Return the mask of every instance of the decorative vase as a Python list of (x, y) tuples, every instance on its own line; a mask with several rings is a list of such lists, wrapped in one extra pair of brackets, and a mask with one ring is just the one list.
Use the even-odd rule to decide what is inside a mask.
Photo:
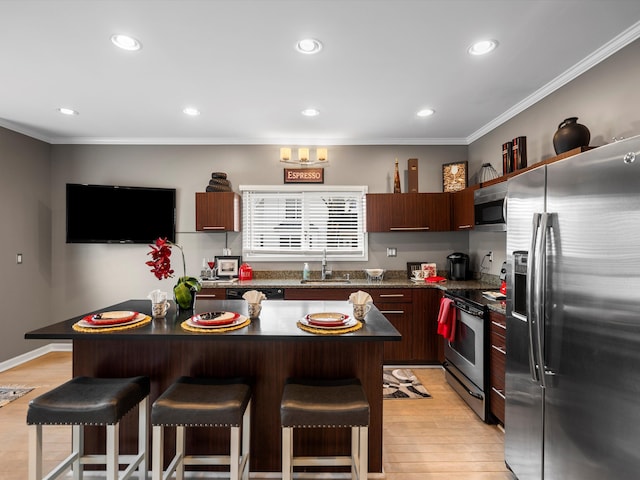
[(581, 124), (577, 123), (578, 117), (571, 117), (564, 120), (559, 126), (553, 137), (553, 144), (556, 154), (560, 154), (579, 147), (588, 146), (590, 141), (590, 132), (588, 128)]
[(177, 307), (179, 311), (189, 311), (193, 310), (195, 302), (196, 297), (197, 289), (190, 287), (184, 283), (179, 283), (174, 286), (173, 290), (174, 294), (174, 298)]
[(396, 157), (395, 161), (394, 182), (394, 193), (401, 193), (399, 170), (398, 161)]
[(498, 174), (494, 167), (489, 163), (482, 164), (479, 176), (479, 183), (483, 183), (493, 179), (498, 178)]

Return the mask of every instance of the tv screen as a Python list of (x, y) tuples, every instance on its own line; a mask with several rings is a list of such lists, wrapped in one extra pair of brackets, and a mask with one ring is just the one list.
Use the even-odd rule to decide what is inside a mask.
[(165, 237), (175, 243), (176, 213), (176, 189), (78, 184), (66, 184), (66, 243), (152, 243), (157, 237)]

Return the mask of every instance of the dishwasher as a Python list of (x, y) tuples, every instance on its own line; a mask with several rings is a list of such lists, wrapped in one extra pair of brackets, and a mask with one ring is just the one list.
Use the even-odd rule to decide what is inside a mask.
[(265, 288), (256, 287), (252, 288), (247, 287), (245, 288), (226, 288), (226, 299), (231, 300), (242, 299), (244, 294), (249, 291), (256, 290), (261, 292), (265, 295), (268, 300), (284, 300), (284, 288), (271, 288), (273, 287)]

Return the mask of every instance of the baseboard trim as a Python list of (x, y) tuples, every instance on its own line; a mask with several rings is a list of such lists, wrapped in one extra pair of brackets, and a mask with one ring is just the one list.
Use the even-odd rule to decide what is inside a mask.
[(0, 363), (0, 372), (2, 372), (28, 362), (48, 353), (59, 351), (63, 351), (72, 352), (72, 343), (51, 343), (31, 351), (25, 353)]

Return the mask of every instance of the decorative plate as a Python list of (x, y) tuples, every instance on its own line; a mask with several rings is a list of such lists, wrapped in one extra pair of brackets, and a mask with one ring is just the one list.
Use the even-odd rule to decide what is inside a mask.
[(335, 315), (340, 315), (341, 319), (325, 320), (318, 321), (313, 319), (313, 315), (308, 315), (304, 317), (301, 321), (302, 324), (312, 328), (329, 329), (334, 329), (349, 328), (357, 324), (357, 320), (349, 317), (348, 315), (340, 314), (332, 314)]
[(230, 320), (228, 319), (224, 320), (224, 323), (201, 323), (194, 321), (194, 317), (197, 317), (197, 315), (188, 319), (185, 323), (191, 327), (206, 329), (222, 329), (232, 327), (243, 324), (248, 318), (239, 314), (234, 314), (238, 316)]
[(116, 325), (130, 322), (138, 316), (138, 312), (128, 311), (109, 311), (96, 314), (88, 315), (83, 318), (83, 320), (94, 325)]
[(192, 324), (196, 326), (226, 326), (231, 324), (240, 317), (240, 313), (219, 311), (217, 312), (207, 312), (198, 314), (193, 316), (189, 319)]
[(86, 328), (96, 328), (96, 329), (130, 325), (141, 321), (146, 318), (146, 314), (133, 312), (135, 314), (133, 318), (127, 318), (125, 321), (112, 318), (109, 320), (103, 317), (94, 320), (94, 315), (89, 315), (85, 317), (77, 323), (78, 326)]

